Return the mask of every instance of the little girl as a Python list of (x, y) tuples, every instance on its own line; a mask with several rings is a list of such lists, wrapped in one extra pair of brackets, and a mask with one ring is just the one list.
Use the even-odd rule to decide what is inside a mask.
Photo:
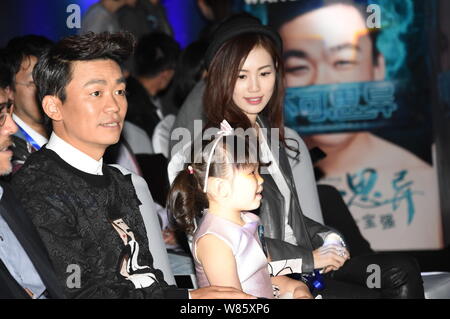
[[(193, 162), (178, 174), (173, 183), (168, 198), (168, 209), (177, 226), (189, 234), (193, 234), (192, 249), (199, 287), (214, 285), (234, 287), (257, 297), (272, 298), (279, 296), (290, 296), (294, 298), (312, 298), (308, 288), (304, 283), (279, 274), (293, 273), (295, 266), (295, 260), (269, 263), (260, 240), (263, 236), (259, 217), (249, 211), (257, 209), (260, 205), (263, 187), (263, 180), (258, 171), (259, 166), (257, 152), (251, 137), (235, 134), (227, 122), (223, 121), (216, 137), (201, 149), (196, 155), (194, 150)], [(196, 229), (196, 217), (201, 217), (201, 221)]]

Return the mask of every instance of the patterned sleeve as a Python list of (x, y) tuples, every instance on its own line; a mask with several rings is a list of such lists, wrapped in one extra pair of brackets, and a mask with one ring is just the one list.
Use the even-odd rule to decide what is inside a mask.
[[(114, 237), (108, 238), (109, 232), (104, 234), (92, 232), (93, 225), (88, 224), (86, 217), (87, 212), (79, 208), (79, 198), (67, 187), (68, 181), (53, 179), (41, 174), (35, 177), (20, 170), (13, 179), (13, 186), (25, 210), (31, 218), (47, 250), (53, 266), (66, 298), (165, 298), (165, 289), (157, 284), (145, 289), (136, 289), (132, 282), (121, 277), (118, 272), (117, 251), (122, 249), (118, 236), (116, 242)], [(95, 223), (96, 218), (90, 220)]]

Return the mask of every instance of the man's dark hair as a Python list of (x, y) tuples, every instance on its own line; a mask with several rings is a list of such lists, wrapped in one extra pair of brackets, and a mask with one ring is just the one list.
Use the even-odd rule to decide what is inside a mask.
[(134, 44), (134, 37), (129, 33), (119, 33), (111, 34), (107, 32), (97, 34), (92, 32), (84, 34), (66, 37), (57, 43), (40, 58), (33, 71), (33, 76), (37, 89), (38, 99), (40, 103), (46, 95), (50, 95), (57, 96), (63, 103), (66, 98), (66, 93), (65, 89), (72, 77), (72, 63), (76, 61), (87, 61), (103, 59), (110, 59), (116, 62), (120, 65), (131, 55)]
[(12, 75), (11, 70), (8, 64), (6, 54), (6, 49), (2, 48), (0, 50), (0, 89), (4, 89), (11, 85), (12, 79)]
[(134, 54), (134, 72), (136, 76), (149, 77), (155, 77), (161, 72), (166, 70), (175, 69), (180, 52), (181, 52), (179, 44), (169, 35), (159, 32), (152, 32), (141, 37), (138, 42)]
[[(38, 60), (53, 44), (53, 42), (47, 38), (43, 36), (33, 35), (26, 35), (24, 36), (16, 37), (11, 39), (6, 46), (8, 63), (13, 79), (14, 80), (16, 74), (20, 71), (20, 67), (24, 59), (30, 56), (35, 56)], [(15, 89), (14, 82), (13, 80), (11, 83), (11, 88)]]
[(216, 21), (221, 21), (231, 15), (233, 11), (232, 12), (233, 6), (232, 1), (228, 0), (204, 0), (207, 5), (211, 10), (213, 15), (213, 19)]
[[(268, 22), (270, 26), (279, 31), (279, 30), (283, 25), (300, 16), (324, 7), (338, 4), (342, 4), (351, 6), (358, 10), (364, 20), (366, 20), (370, 14), (366, 9), (370, 2), (367, 0), (303, 0), (301, 1), (271, 3), (267, 5), (268, 18)], [(372, 43), (372, 55), (373, 63), (377, 66), (380, 52), (377, 46), (377, 41), (380, 31), (377, 27), (373, 29), (369, 29), (369, 36)]]

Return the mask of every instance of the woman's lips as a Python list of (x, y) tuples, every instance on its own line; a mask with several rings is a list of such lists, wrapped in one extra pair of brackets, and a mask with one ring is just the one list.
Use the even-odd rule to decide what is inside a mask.
[(249, 97), (244, 98), (248, 104), (255, 105), (257, 105), (261, 103), (263, 99), (263, 97), (261, 96), (259, 97), (255, 97), (247, 98)]

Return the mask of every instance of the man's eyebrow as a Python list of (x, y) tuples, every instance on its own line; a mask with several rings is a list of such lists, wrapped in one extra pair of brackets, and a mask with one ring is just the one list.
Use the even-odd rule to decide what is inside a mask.
[(291, 57), (294, 57), (306, 59), (308, 58), (308, 54), (304, 51), (302, 50), (287, 50), (283, 55), (283, 59), (285, 60)]
[[(93, 84), (99, 84), (106, 85), (107, 83), (107, 81), (102, 79), (94, 79), (87, 82), (82, 86), (85, 87), (86, 87)], [(126, 81), (125, 77), (121, 77), (116, 80), (117, 85), (118, 84), (125, 83)]]
[[(269, 65), (262, 66), (257, 69), (260, 70), (261, 70), (268, 67), (272, 67), (273, 66), (269, 64)], [(243, 69), (239, 69), (241, 70), (239, 71), (248, 72), (248, 70)]]
[(107, 81), (106, 80), (98, 79), (94, 79), (92, 80), (91, 80), (87, 82), (82, 86), (85, 87), (86, 87), (93, 84), (99, 84), (106, 85), (107, 83)]
[(359, 52), (361, 51), (361, 47), (357, 45), (350, 43), (343, 43), (345, 44), (340, 44), (329, 48), (328, 50), (332, 52), (334, 52), (346, 49), (350, 49), (355, 50)]

